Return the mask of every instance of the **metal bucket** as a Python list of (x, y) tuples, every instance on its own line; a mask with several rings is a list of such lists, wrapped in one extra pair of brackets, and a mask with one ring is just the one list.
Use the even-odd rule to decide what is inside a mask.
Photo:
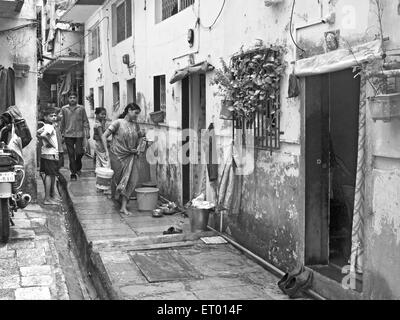
[(204, 209), (190, 208), (187, 213), (188, 213), (190, 219), (191, 231), (192, 232), (207, 231), (207, 229), (209, 218), (210, 210), (206, 209)]

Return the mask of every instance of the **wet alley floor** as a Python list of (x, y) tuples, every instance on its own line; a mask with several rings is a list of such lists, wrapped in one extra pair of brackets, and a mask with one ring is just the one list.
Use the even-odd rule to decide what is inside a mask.
[[(77, 181), (68, 181), (69, 203), (81, 227), (76, 229), (84, 234), (79, 238), (84, 239), (95, 270), (101, 274), (92, 276), (100, 289), (109, 299), (149, 300), (289, 300), (276, 285), (279, 279), (229, 244), (207, 245), (200, 238), (217, 235), (213, 232), (190, 233), (189, 218), (180, 214), (158, 218), (153, 218), (150, 212), (138, 212), (136, 201), (130, 201), (129, 210), (135, 214), (130, 217), (120, 215), (117, 203), (103, 195), (96, 192), (94, 174), (91, 159), (86, 159), (82, 177)], [(171, 226), (182, 228), (184, 233), (173, 235), (162, 235)], [(69, 178), (69, 172), (64, 169), (62, 173)]]
[[(64, 216), (61, 205), (43, 207), (37, 204), (31, 204), (26, 209), (17, 211), (13, 220), (15, 226), (11, 227), (10, 234), (10, 241), (6, 244), (0, 244), (0, 300), (88, 300), (97, 298), (93, 286), (89, 290), (80, 269), (79, 264), (73, 252), (73, 245), (69, 239)], [(38, 179), (39, 203), (42, 203), (43, 186), (42, 181)]]

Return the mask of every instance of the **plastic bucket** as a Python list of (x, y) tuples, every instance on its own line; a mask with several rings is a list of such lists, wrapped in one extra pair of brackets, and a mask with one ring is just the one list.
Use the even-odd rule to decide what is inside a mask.
[(206, 231), (207, 231), (208, 222), (209, 218), (210, 210), (206, 209), (204, 209), (190, 208), (188, 211), (189, 219), (190, 217), (191, 232)]
[(111, 186), (111, 180), (114, 174), (114, 172), (113, 170), (109, 168), (99, 167), (100, 168), (96, 168), (96, 188), (100, 189), (101, 190), (109, 190)]
[(145, 182), (141, 184), (141, 188), (157, 188), (157, 184), (158, 183), (154, 182), (148, 181), (150, 182)]
[(158, 188), (139, 188), (135, 190), (136, 192), (137, 201), (138, 205), (138, 210), (141, 211), (152, 211), (156, 209), (158, 204), (159, 190)]

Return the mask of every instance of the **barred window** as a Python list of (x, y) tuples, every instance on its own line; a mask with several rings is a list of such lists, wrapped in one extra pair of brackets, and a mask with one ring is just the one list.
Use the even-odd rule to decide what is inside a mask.
[(154, 112), (159, 111), (166, 111), (166, 79), (165, 75), (161, 75), (163, 76), (155, 76), (154, 79)]
[(255, 111), (253, 115), (250, 119), (234, 116), (233, 119), (233, 138), (235, 142), (241, 142), (242, 145), (247, 146), (253, 145), (257, 149), (268, 150), (272, 153), (273, 150), (280, 149), (280, 136), (282, 133), (280, 130), (280, 107), (278, 98), (273, 99), (269, 99), (264, 102), (264, 107), (260, 110)]
[(89, 34), (89, 54), (88, 52), (89, 57), (89, 61), (91, 61), (97, 58), (101, 55), (100, 38), (100, 30), (99, 26), (97, 26), (91, 30)]
[(132, 36), (132, 0), (125, 0), (116, 5), (113, 5), (112, 9), (113, 11), (113, 45), (114, 45)]
[(161, 0), (161, 4), (162, 18), (161, 20), (164, 20), (172, 16), (185, 9), (191, 5), (194, 4), (195, 0)]
[(183, 10), (193, 4), (194, 4), (195, 0), (180, 0), (181, 4), (180, 10)]

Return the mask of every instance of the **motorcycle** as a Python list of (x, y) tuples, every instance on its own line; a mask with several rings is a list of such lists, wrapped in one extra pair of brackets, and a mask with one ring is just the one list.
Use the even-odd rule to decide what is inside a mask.
[(24, 209), (31, 201), (31, 195), (22, 193), (21, 188), (25, 179), (25, 172), (22, 155), (23, 144), (20, 137), (15, 132), (16, 121), (19, 121), (12, 112), (5, 112), (0, 117), (0, 204), (0, 242), (7, 243), (10, 235), (10, 227), (15, 225), (12, 219), (15, 213), (20, 209)]

